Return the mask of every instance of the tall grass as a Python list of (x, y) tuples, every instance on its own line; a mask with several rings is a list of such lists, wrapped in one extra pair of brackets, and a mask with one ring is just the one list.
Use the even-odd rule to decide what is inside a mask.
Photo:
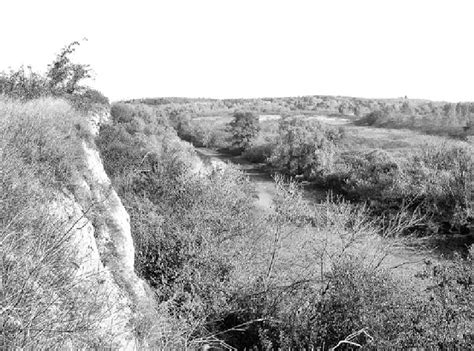
[(23, 349), (42, 348), (54, 349), (66, 347), (90, 347), (101, 345), (104, 341), (94, 332), (95, 324), (101, 317), (98, 313), (101, 300), (85, 282), (89, 277), (78, 277), (74, 248), (69, 244), (75, 223), (82, 217), (68, 218), (54, 209), (53, 203), (61, 203), (61, 192), (71, 187), (83, 166), (81, 138), (77, 135), (85, 131), (82, 118), (64, 100), (42, 99), (22, 103), (14, 101), (0, 100), (0, 264), (1, 270), (0, 283), (0, 349)]

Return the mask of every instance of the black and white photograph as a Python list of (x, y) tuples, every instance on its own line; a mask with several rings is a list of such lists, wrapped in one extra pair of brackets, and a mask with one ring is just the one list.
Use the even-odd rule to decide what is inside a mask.
[(325, 351), (360, 350), (473, 350), (474, 341), (474, 2), (470, 0), (61, 0), (0, 0), (0, 350)]

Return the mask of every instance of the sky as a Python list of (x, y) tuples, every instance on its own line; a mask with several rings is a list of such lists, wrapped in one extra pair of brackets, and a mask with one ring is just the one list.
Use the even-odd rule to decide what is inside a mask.
[(321, 0), (167, 0), (106, 1), (0, 0), (0, 71), (30, 64), (35, 70), (43, 71), (65, 44), (86, 38), (74, 55), (74, 61), (91, 65), (96, 77), (87, 84), (101, 91), (112, 100), (146, 97), (165, 97), (169, 96), (229, 98), (316, 95), (338, 95), (373, 98), (392, 98), (404, 96), (446, 101), (474, 101), (474, 1), (470, 0)]

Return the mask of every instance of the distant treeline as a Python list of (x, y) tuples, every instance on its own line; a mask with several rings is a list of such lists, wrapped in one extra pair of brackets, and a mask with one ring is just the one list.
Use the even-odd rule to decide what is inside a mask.
[(126, 102), (143, 103), (157, 107), (169, 115), (187, 114), (194, 116), (230, 115), (236, 111), (247, 110), (262, 114), (292, 115), (297, 114), (334, 114), (347, 116), (361, 123), (380, 127), (419, 129), (427, 132), (439, 134), (471, 135), (474, 116), (474, 102), (464, 102), (454, 103), (402, 98), (392, 99), (370, 99), (334, 96), (319, 96), (314, 96), (246, 99), (213, 99), (201, 98), (197, 99), (187, 98), (153, 98), (130, 100)]

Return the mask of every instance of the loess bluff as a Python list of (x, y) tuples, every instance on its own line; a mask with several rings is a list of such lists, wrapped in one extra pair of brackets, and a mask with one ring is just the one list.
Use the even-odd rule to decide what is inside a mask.
[[(70, 227), (70, 246), (73, 252), (75, 272), (78, 284), (83, 289), (89, 289), (99, 302), (100, 310), (96, 311), (99, 317), (93, 328), (97, 338), (108, 341), (112, 348), (117, 349), (133, 350), (147, 345), (141, 345), (137, 337), (136, 326), (147, 312), (153, 308), (153, 299), (150, 290), (144, 281), (137, 276), (134, 270), (134, 259), (135, 251), (130, 229), (130, 221), (129, 216), (113, 187), (104, 169), (99, 153), (92, 142), (85, 140), (82, 144), (85, 157), (86, 168), (79, 178), (74, 180), (73, 189), (58, 194), (56, 202), (51, 204), (51, 209), (56, 216), (66, 221)], [(103, 111), (89, 116), (88, 126), (93, 135), (97, 135), (100, 125), (108, 122), (110, 116), (109, 111)]]

